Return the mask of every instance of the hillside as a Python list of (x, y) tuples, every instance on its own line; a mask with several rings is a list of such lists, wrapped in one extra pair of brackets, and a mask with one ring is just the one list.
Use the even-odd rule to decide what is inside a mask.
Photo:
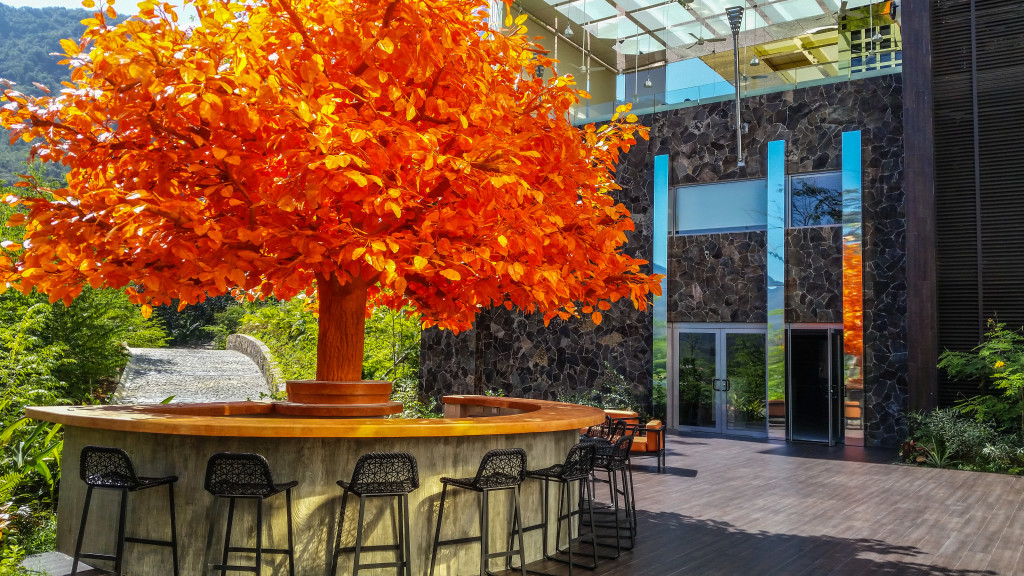
[[(31, 82), (38, 82), (55, 91), (61, 88), (60, 83), (68, 77), (67, 67), (58, 65), (59, 57), (49, 54), (60, 51), (60, 40), (64, 38), (79, 38), (84, 30), (80, 21), (91, 16), (90, 12), (84, 9), (46, 8), (16, 8), (0, 3), (0, 78), (6, 78), (16, 83), (21, 91), (33, 94), (40, 93)], [(0, 128), (0, 179), (12, 183), (16, 178), (14, 174), (24, 172), (26, 168), (23, 163), (27, 158), (29, 145), (21, 141), (10, 147), (8, 132)], [(63, 176), (63, 167), (46, 164), (46, 176)]]

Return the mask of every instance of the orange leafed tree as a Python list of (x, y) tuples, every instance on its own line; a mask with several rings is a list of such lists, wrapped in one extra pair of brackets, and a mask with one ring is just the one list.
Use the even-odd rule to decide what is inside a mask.
[(318, 380), (359, 380), (367, 306), (407, 307), (422, 314), (425, 324), (456, 330), (469, 328), (480, 308), (501, 305), (554, 318), (589, 313), (597, 323), (613, 301), (628, 299), (642, 309), (659, 278), (641, 273), (642, 261), (622, 254), (625, 233), (633, 228), (628, 211), (609, 197), (617, 157), (646, 132), (631, 117), (577, 130), (567, 120), (568, 110), (583, 94), (567, 77), (544, 81), (533, 76), (536, 67), (554, 64), (524, 32), (521, 18), (497, 32), (488, 29), (479, 0), (258, 0), (241, 3), (212, 0), (191, 0), (201, 18), (198, 27), (182, 27), (171, 5), (142, 1), (139, 16), (113, 26), (114, 8), (103, 5), (89, 21), (83, 38), (61, 42), (72, 80), (43, 97), (28, 97), (7, 86), (0, 121), (17, 139), (34, 140), (33, 156), (70, 166), (66, 188), (7, 200), (28, 208), (9, 223), (26, 227), (24, 246), (6, 244), (0, 257), (0, 288), (38, 289), (67, 303), (87, 285), (125, 288), (145, 312), (178, 297), (184, 306), (221, 293), (284, 299), (315, 294), (319, 307)]

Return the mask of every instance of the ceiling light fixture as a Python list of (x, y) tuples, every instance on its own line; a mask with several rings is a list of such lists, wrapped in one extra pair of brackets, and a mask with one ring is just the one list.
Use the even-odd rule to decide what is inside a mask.
[(726, 8), (726, 15), (727, 15), (733, 39), (734, 57), (735, 113), (735, 126), (737, 150), (737, 167), (745, 166), (742, 153), (742, 132), (740, 116), (741, 107), (740, 98), (740, 88), (739, 45), (738, 38), (743, 19), (744, 8), (739, 6)]
[(567, 38), (572, 38), (574, 34), (574, 33), (569, 24), (567, 24), (565, 29), (563, 33), (563, 36)]

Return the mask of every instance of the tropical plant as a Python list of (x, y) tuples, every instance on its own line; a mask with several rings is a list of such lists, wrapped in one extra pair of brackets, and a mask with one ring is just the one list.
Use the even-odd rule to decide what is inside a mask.
[(28, 224), (25, 244), (9, 244), (0, 260), (0, 289), (9, 284), (26, 293), (35, 287), (67, 303), (87, 285), (123, 288), (146, 311), (177, 298), (183, 307), (226, 292), (285, 300), (315, 294), (320, 321), (316, 379), (352, 381), (362, 373), (364, 318), (375, 305), (421, 314), (424, 325), (460, 330), (469, 328), (481, 306), (501, 306), (542, 313), (546, 321), (588, 313), (596, 324), (616, 300), (627, 299), (643, 310), (650, 292), (660, 291), (659, 276), (641, 273), (642, 261), (622, 253), (627, 233), (634, 228), (627, 209), (607, 193), (619, 187), (612, 174), (620, 153), (646, 133), (633, 116), (580, 130), (569, 122), (569, 109), (585, 96), (569, 76), (545, 80), (534, 75), (537, 67), (554, 68), (544, 50), (525, 35), (524, 14), (499, 32), (489, 28), (482, 0), (229, 2), (225, 0), (188, 0), (200, 15), (197, 28), (179, 27), (173, 5), (142, 1), (139, 16), (114, 25), (115, 10), (109, 5), (86, 21), (83, 37), (61, 41), (73, 88), (38, 98), (6, 88), (0, 121), (16, 137), (41, 140), (32, 147), (36, 158), (70, 165), (67, 187), (52, 190), (52, 197), (15, 196), (30, 214), (12, 216), (11, 224)]
[(1024, 430), (1024, 336), (1020, 332), (1007, 329), (1005, 324), (989, 319), (983, 342), (970, 352), (962, 352), (945, 350), (939, 357), (938, 367), (945, 370), (952, 380), (975, 381), (983, 392), (991, 392), (962, 401), (958, 407), (966, 413), (972, 414), (980, 421), (996, 420), (1002, 428), (1012, 430)]

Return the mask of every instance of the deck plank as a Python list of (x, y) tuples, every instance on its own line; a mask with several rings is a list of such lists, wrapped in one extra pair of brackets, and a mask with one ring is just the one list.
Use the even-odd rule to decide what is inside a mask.
[[(1024, 573), (1024, 479), (1002, 475), (894, 465), (895, 451), (737, 440), (718, 437), (668, 435), (668, 474), (658, 474), (643, 461), (634, 469), (639, 515), (639, 536), (636, 548), (616, 560), (602, 561), (594, 576), (772, 575), (782, 576), (859, 575), (863, 574), (976, 576)], [(529, 567), (559, 575), (569, 574), (565, 565), (544, 561)]]

